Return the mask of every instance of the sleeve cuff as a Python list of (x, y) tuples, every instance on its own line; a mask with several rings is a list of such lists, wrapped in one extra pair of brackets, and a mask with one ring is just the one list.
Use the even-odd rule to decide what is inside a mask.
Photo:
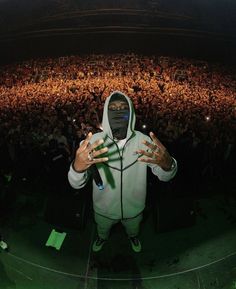
[(88, 177), (88, 172), (87, 170), (83, 172), (79, 172), (75, 171), (71, 163), (70, 169), (68, 173), (68, 178), (69, 182), (73, 188), (78, 189), (83, 187), (87, 183)]
[(174, 162), (174, 166), (170, 169), (172, 170), (166, 171), (162, 169), (162, 168), (157, 165), (153, 167), (152, 168), (152, 172), (156, 175), (157, 175), (160, 180), (166, 182), (172, 179), (176, 175), (177, 169), (177, 162), (172, 156), (172, 158)]

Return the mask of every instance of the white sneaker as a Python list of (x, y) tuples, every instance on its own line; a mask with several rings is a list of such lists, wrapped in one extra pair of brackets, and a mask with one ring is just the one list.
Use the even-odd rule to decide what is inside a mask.
[(0, 240), (0, 248), (3, 248), (1, 249), (6, 250), (8, 247), (7, 243), (2, 240), (1, 242)]
[(138, 238), (136, 237), (129, 237), (129, 238), (133, 251), (137, 253), (140, 252), (141, 252), (142, 247), (140, 242)]
[(104, 244), (104, 243), (107, 241), (99, 237), (96, 237), (98, 238), (94, 241), (93, 246), (92, 248), (93, 252), (99, 252), (102, 248)]

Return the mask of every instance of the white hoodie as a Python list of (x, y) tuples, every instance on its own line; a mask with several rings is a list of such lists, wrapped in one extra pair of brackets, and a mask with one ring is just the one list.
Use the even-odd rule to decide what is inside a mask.
[[(106, 99), (104, 107), (102, 124), (103, 132), (96, 133), (92, 136), (91, 143), (99, 139), (104, 139), (104, 143), (102, 147), (108, 147), (110, 151), (102, 156), (108, 156), (109, 160), (104, 163), (96, 164), (104, 185), (104, 190), (99, 190), (93, 180), (93, 207), (96, 213), (108, 218), (115, 219), (133, 218), (140, 214), (145, 209), (147, 170), (148, 165), (154, 174), (162, 181), (168, 181), (174, 177), (177, 171), (177, 164), (174, 158), (175, 168), (170, 171), (164, 171), (160, 166), (136, 161), (141, 156), (135, 153), (139, 149), (147, 150), (147, 148), (142, 142), (143, 140), (152, 141), (149, 137), (138, 131), (134, 130), (136, 118), (132, 102), (128, 97), (119, 91), (115, 91)], [(119, 151), (117, 144), (113, 138), (112, 132), (108, 120), (108, 105), (111, 98), (114, 93), (123, 94), (129, 103), (130, 113), (129, 122), (127, 131), (126, 142), (122, 150)], [(71, 166), (68, 175), (69, 182), (73, 188), (78, 189), (85, 186), (90, 176), (89, 172), (77, 173)]]

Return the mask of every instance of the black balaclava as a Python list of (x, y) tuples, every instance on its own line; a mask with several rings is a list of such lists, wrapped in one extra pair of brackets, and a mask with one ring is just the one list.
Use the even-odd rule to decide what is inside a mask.
[(124, 139), (126, 138), (128, 125), (129, 121), (130, 110), (129, 109), (111, 110), (110, 111), (109, 106), (112, 102), (119, 101), (123, 101), (127, 103), (129, 105), (127, 100), (124, 95), (123, 95), (119, 93), (114, 93), (116, 94), (113, 94), (110, 100), (108, 107), (108, 118), (110, 126), (112, 131), (113, 137), (119, 140)]

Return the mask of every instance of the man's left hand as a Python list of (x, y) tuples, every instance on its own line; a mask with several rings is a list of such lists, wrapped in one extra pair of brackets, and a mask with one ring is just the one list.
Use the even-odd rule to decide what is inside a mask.
[(171, 168), (173, 161), (172, 157), (170, 155), (167, 150), (164, 146), (152, 132), (150, 132), (150, 136), (153, 142), (154, 143), (151, 143), (145, 140), (141, 142), (149, 148), (148, 152), (147, 150), (139, 150), (136, 152), (145, 156), (149, 158), (144, 158), (142, 157), (138, 159), (138, 161), (155, 164), (159, 165), (163, 170), (167, 171), (171, 170)]

